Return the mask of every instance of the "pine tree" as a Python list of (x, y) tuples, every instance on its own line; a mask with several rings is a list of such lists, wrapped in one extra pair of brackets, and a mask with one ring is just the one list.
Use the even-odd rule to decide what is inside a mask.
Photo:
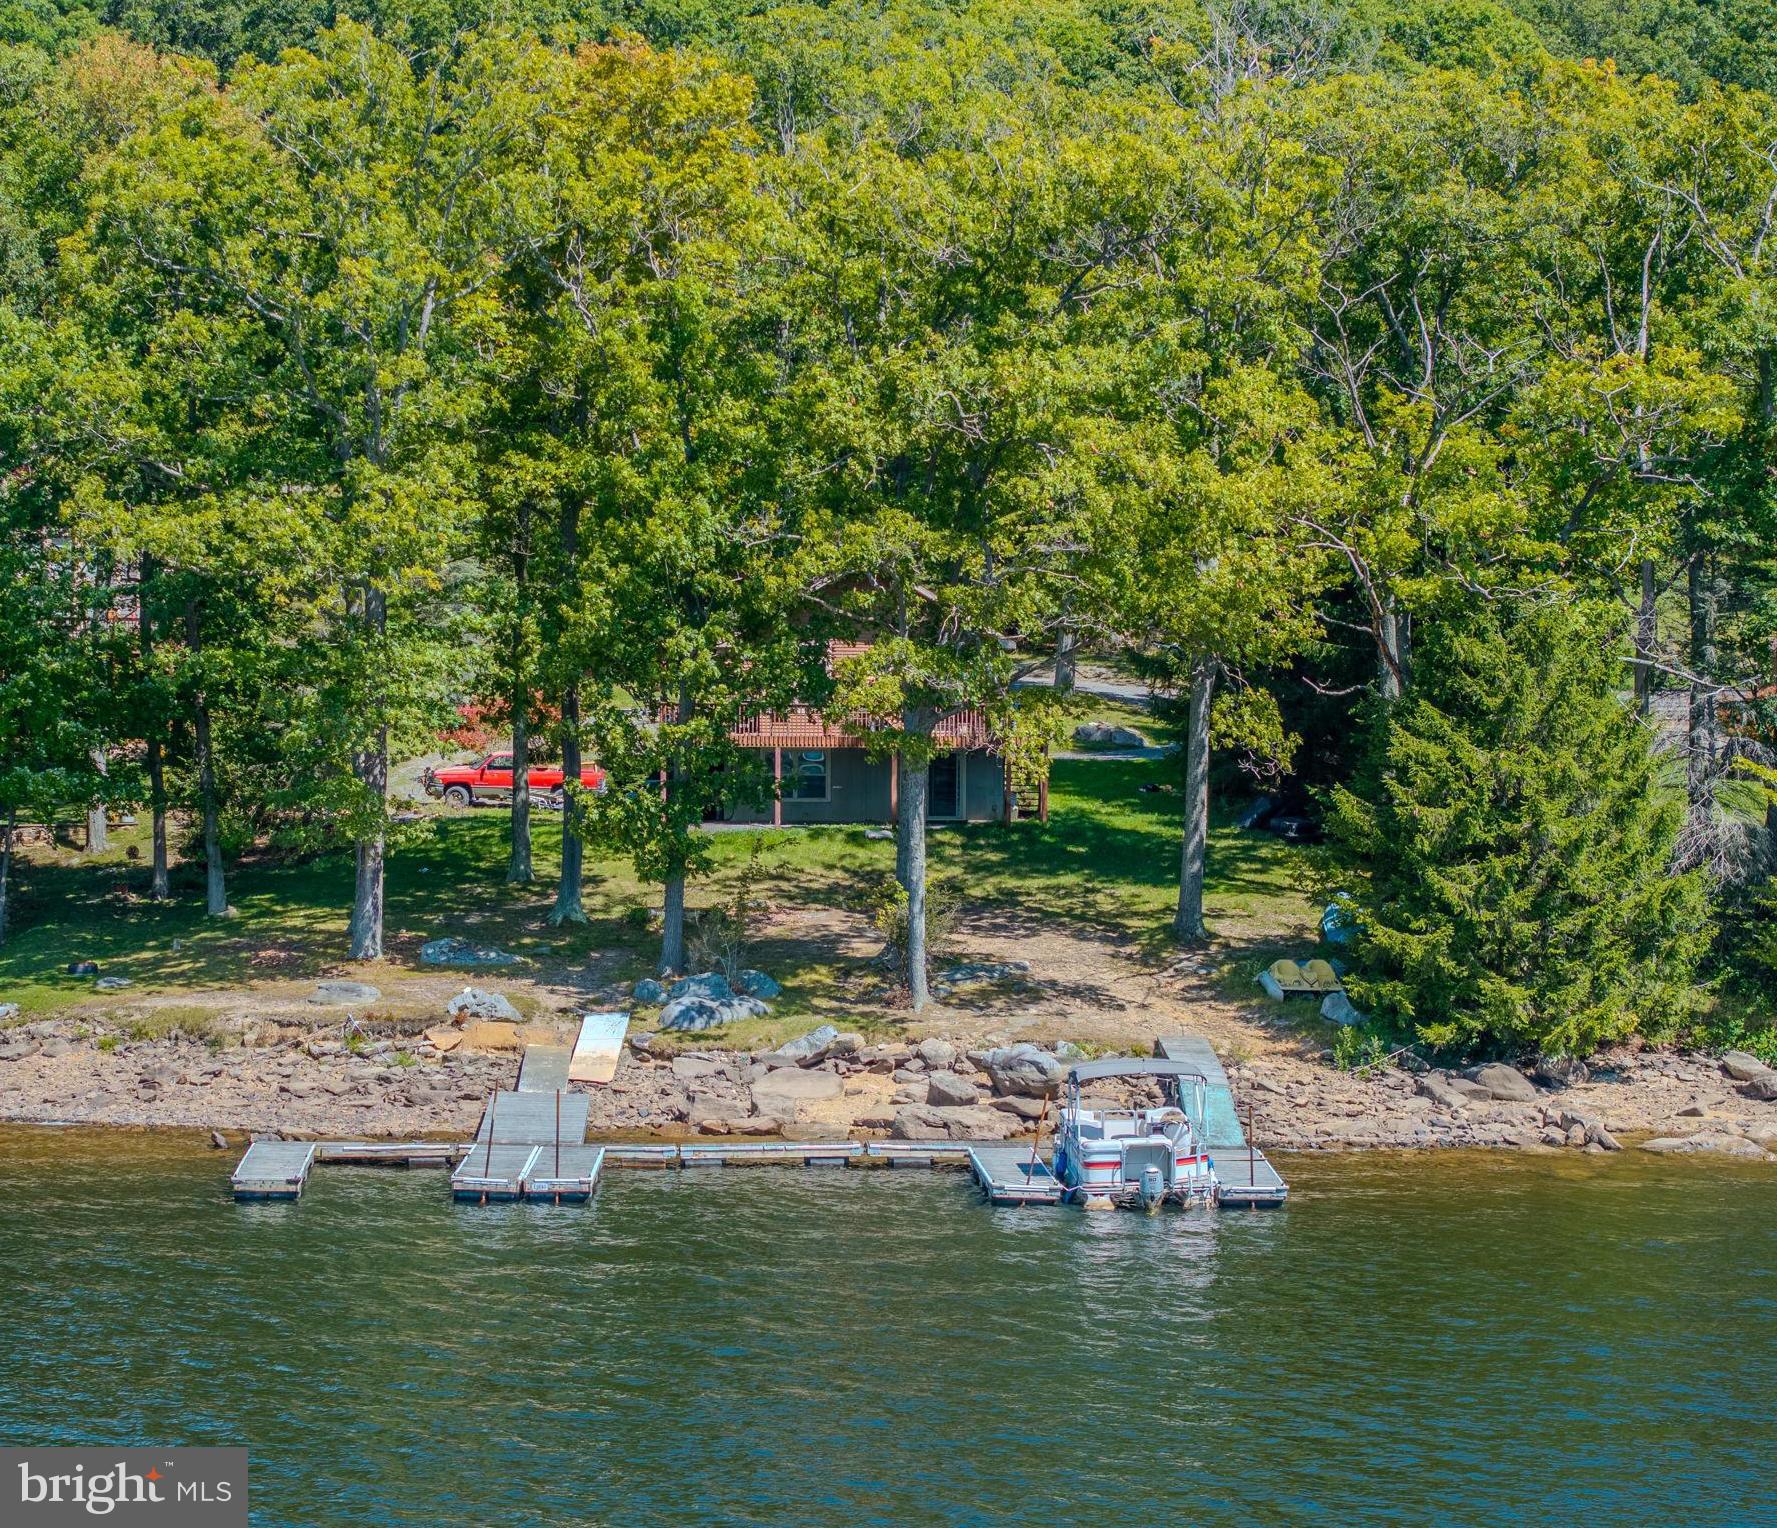
[(1699, 999), (1691, 978), (1708, 938), (1704, 885), (1696, 874), (1673, 874), (1671, 856), (1684, 814), (1682, 790), (1668, 780), (1647, 728), (1614, 689), (1613, 648), (1600, 619), (1580, 609), (1483, 610), (1469, 621), (1426, 633), (1411, 689), (1384, 718), (1368, 763), (1351, 785), (1334, 791), (1329, 825), (1357, 876), (1362, 972), (1348, 983), (1356, 1001), (1440, 1048), (1580, 1054), (1640, 1030), (1668, 1031)]

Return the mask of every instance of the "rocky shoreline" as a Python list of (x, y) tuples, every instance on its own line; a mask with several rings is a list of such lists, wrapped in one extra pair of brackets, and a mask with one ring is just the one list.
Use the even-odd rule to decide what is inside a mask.
[[(492, 1090), (512, 1085), (522, 1043), (562, 1038), (546, 1026), (477, 1026), (478, 1045), (422, 1034), (345, 1041), (302, 1025), (266, 1025), (225, 1036), (136, 1039), (95, 1033), (67, 1018), (0, 1030), (0, 1121), (205, 1129), (235, 1141), (254, 1135), (364, 1139), (469, 1137)], [(1755, 1059), (1623, 1050), (1552, 1078), (1494, 1064), (1462, 1074), (1384, 1068), (1358, 1074), (1284, 1052), (1236, 1061), (1227, 1070), (1258, 1144), (1278, 1150), (1420, 1149), (1454, 1147), (1606, 1152), (1630, 1143), (1649, 1149), (1777, 1159), (1777, 1075)], [(772, 1052), (672, 1049), (647, 1034), (633, 1035), (611, 1085), (591, 1088), (589, 1134), (595, 1138), (736, 1135), (991, 1140), (1028, 1136), (1037, 1129), (1065, 1064), (1050, 1050), (1031, 1045), (986, 1047), (938, 1038), (875, 1044), (824, 1026)], [(1104, 1101), (1124, 1102), (1136, 1095), (1112, 1083)]]

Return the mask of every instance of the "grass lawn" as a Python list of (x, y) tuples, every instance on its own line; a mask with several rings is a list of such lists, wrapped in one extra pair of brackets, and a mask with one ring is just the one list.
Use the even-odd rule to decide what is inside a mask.
[[(239, 917), (215, 922), (202, 916), (201, 866), (176, 865), (173, 902), (147, 901), (146, 825), (114, 831), (112, 852), (90, 858), (74, 850), (31, 849), (15, 866), (12, 935), (0, 952), (0, 998), (35, 1016), (88, 999), (91, 979), (66, 976), (67, 962), (90, 959), (143, 995), (240, 987), (350, 971), (345, 956), (352, 866), (345, 854), (292, 865), (259, 858), (231, 867), (230, 899)], [(1180, 803), (1177, 796), (1140, 787), (1175, 781), (1175, 763), (1099, 760), (1055, 763), (1049, 822), (936, 827), (930, 839), (933, 873), (956, 886), (966, 913), (1002, 907), (1103, 935), (1163, 942), (1177, 885)], [(504, 882), (507, 812), (486, 808), (433, 816), (424, 839), (391, 853), (387, 885), (387, 959), (364, 974), (388, 991), (421, 970), (416, 953), (424, 940), (455, 933), (530, 957), (533, 970), (578, 968), (596, 951), (615, 957), (620, 977), (646, 974), (656, 945), (645, 915), (659, 903), (659, 889), (639, 883), (626, 863), (589, 856), (585, 896), (588, 926), (552, 928), (545, 921), (559, 864), (560, 820), (546, 812), (533, 816), (536, 885), (516, 888)], [(718, 832), (713, 836), (715, 869), (691, 888), (693, 905), (714, 901), (735, 884), (759, 841), (764, 896), (779, 907), (866, 907), (872, 885), (892, 874), (893, 843), (866, 838), (863, 827)], [(1259, 944), (1310, 917), (1301, 853), (1268, 836), (1217, 824), (1210, 838), (1209, 914), (1236, 948)], [(813, 1007), (838, 997), (839, 974), (813, 953), (800, 967), (793, 952), (779, 976)]]

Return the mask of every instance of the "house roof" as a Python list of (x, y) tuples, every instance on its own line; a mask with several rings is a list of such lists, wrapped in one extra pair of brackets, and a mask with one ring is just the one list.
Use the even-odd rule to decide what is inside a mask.
[[(872, 733), (885, 730), (885, 723), (860, 715), (832, 718), (800, 705), (780, 715), (760, 715), (744, 718), (729, 731), (733, 742), (747, 748), (794, 748), (821, 749), (865, 746)], [(984, 712), (970, 708), (940, 720), (933, 732), (936, 739), (954, 750), (991, 749), (995, 741)]]

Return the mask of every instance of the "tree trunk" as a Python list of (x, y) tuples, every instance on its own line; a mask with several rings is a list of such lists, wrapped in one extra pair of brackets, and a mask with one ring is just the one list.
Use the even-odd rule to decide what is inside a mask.
[(1713, 680), (1716, 664), (1716, 617), (1718, 592), (1708, 557), (1701, 550), (1692, 556), (1687, 572), (1690, 637), (1689, 660), (1691, 671), (1687, 724), (1687, 792), (1693, 817), (1707, 811), (1714, 776), (1716, 757), (1716, 687)]
[[(206, 915), (214, 917), (226, 916), (227, 898), (219, 828), (219, 807), (213, 758), (211, 716), (201, 680), (193, 701), (194, 752), (197, 769), (206, 872)], [(201, 652), (201, 624), (197, 605), (194, 600), (186, 605), (187, 645), (194, 656)]]
[[(105, 852), (108, 848), (107, 804), (101, 800), (88, 807), (86, 830), (86, 849), (88, 853)], [(95, 771), (102, 779), (108, 776), (108, 762), (103, 748), (94, 748), (89, 755)]]
[[(374, 728), (371, 745), (360, 752), (354, 762), (359, 781), (376, 802), (376, 827), (355, 845), (356, 875), (350, 929), (350, 959), (364, 961), (381, 960), (384, 943), (386, 833), (386, 813), (389, 760), (389, 730), (385, 719)], [(362, 608), (365, 629), (372, 637), (381, 637), (387, 629), (387, 605), (385, 592), (372, 587), (364, 589)]]
[[(145, 743), (145, 765), (148, 778), (151, 825), (151, 900), (166, 900), (170, 895), (167, 852), (166, 807), (161, 717), (157, 705), (147, 724)], [(156, 565), (152, 556), (144, 555), (141, 561), (137, 601), (139, 643), (144, 679), (151, 682), (152, 669), (153, 632), (147, 604), (147, 591), (155, 573)]]
[[(578, 814), (571, 800), (563, 810), (561, 868), (556, 901), (548, 920), (551, 924), (587, 923), (583, 903), (583, 845), (578, 826)], [(580, 717), (578, 686), (572, 684), (564, 692), (562, 704), (562, 750), (564, 781), (579, 781), (582, 769), (579, 731)]]
[(658, 973), (662, 977), (686, 974), (685, 913), (686, 876), (683, 869), (669, 872), (664, 882), (662, 942)]
[[(682, 974), (686, 959), (685, 940), (685, 909), (686, 875), (684, 866), (671, 870), (664, 881), (663, 910), (663, 931), (660, 973), (664, 975), (670, 972)], [(680, 727), (686, 726), (695, 714), (696, 698), (687, 685), (681, 683), (675, 713), (675, 722)], [(668, 801), (684, 790), (684, 772), (678, 765), (676, 752), (663, 784)]]
[(219, 808), (213, 762), (210, 716), (206, 702), (199, 698), (194, 711), (195, 750), (198, 764), (200, 801), (206, 872), (206, 915), (214, 917), (226, 916), (228, 908), (219, 826)]
[(1176, 940), (1193, 945), (1206, 942), (1208, 935), (1204, 919), (1204, 894), (1209, 806), (1208, 780), (1210, 716), (1216, 672), (1213, 660), (1200, 656), (1192, 661), (1185, 756), (1184, 817), (1179, 893), (1173, 928)]
[(1657, 589), (1655, 565), (1651, 559), (1642, 559), (1639, 571), (1640, 590), (1637, 611), (1635, 638), (1634, 689), (1636, 713), (1644, 718), (1649, 715), (1656, 674), (1655, 666), (1657, 643)]
[(529, 631), (528, 547), (530, 512), (528, 503), (521, 503), (518, 512), (513, 558), (516, 593), (516, 609), (510, 654), (512, 685), (510, 702), (513, 716), (513, 781), (510, 850), (507, 879), (510, 884), (530, 884), (533, 880), (528, 759), (529, 664), (526, 644)]
[[(531, 805), (528, 778), (528, 698), (521, 664), (514, 663), (519, 679), (514, 685), (511, 704), (513, 708), (512, 749), (513, 782), (511, 806), (510, 850), (506, 881), (516, 884), (530, 884), (533, 878), (530, 814)], [(564, 773), (564, 796), (568, 777)], [(564, 826), (567, 817), (564, 804)]]
[(1391, 703), (1399, 699), (1404, 686), (1407, 670), (1407, 619), (1390, 599), (1381, 612), (1377, 633), (1380, 685), (1383, 699)]
[(1073, 631), (1065, 629), (1059, 633), (1055, 663), (1054, 690), (1061, 693), (1072, 693), (1076, 682), (1076, 637)]
[(13, 834), (16, 818), (16, 808), (8, 807), (3, 827), (0, 827), (0, 947), (4, 947), (8, 926), (8, 904), (10, 871), (12, 855)]
[(903, 868), (903, 884), (907, 894), (906, 974), (913, 1010), (918, 1013), (929, 1001), (927, 958), (926, 899), (927, 858), (926, 831), (929, 797), (929, 761), (922, 756), (915, 763), (904, 753), (898, 834), (899, 861)]

